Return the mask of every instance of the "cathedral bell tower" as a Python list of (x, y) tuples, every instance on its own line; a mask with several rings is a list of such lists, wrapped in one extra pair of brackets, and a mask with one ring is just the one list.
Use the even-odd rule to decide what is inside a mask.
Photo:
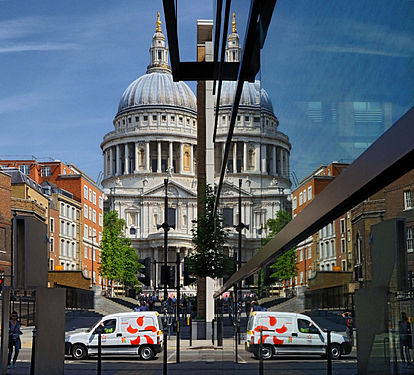
[(239, 36), (237, 32), (236, 27), (235, 13), (233, 13), (232, 18), (232, 32), (228, 37), (226, 49), (225, 53), (226, 55), (226, 61), (229, 62), (239, 62), (240, 60), (241, 49), (239, 41)]
[(168, 49), (165, 44), (165, 37), (161, 29), (160, 13), (158, 11), (157, 15), (156, 30), (153, 36), (152, 43), (150, 49), (150, 64), (147, 68), (147, 73), (158, 72), (172, 72), (168, 63)]

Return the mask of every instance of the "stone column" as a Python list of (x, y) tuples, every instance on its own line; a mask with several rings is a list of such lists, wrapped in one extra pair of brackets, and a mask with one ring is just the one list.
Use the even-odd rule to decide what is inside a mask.
[(138, 142), (135, 142), (134, 145), (134, 173), (137, 173), (139, 168), (138, 163)]
[(161, 141), (157, 141), (157, 172), (160, 173), (161, 173)]
[(260, 170), (260, 150), (261, 148), (259, 143), (255, 144), (255, 166), (254, 170), (257, 172), (261, 171)]
[(237, 171), (237, 142), (233, 142), (233, 173), (236, 173)]
[(173, 142), (169, 142), (169, 166), (171, 173), (173, 170)]
[(272, 147), (272, 175), (276, 175), (277, 173), (276, 156), (276, 147), (274, 144)]
[(109, 176), (113, 176), (114, 172), (113, 157), (113, 148), (112, 145), (109, 149), (110, 160), (109, 167)]
[(146, 171), (150, 172), (150, 141), (147, 141), (145, 145), (146, 146), (145, 155), (146, 159), (145, 166)]
[(266, 162), (267, 149), (267, 145), (266, 144), (262, 144), (261, 147), (261, 171), (263, 174), (267, 173)]
[(179, 155), (180, 163), (180, 168), (179, 173), (183, 173), (183, 148), (184, 144), (182, 143), (180, 143), (180, 157)]
[(116, 146), (116, 175), (120, 175), (121, 167), (120, 151), (120, 147), (118, 143)]
[(190, 145), (190, 173), (193, 174), (194, 174), (194, 145)]
[(124, 170), (124, 174), (128, 174), (129, 172), (129, 148), (128, 143), (125, 143), (124, 146), (125, 166)]
[(290, 173), (290, 167), (289, 158), (290, 154), (289, 151), (286, 151), (286, 163), (287, 177), (289, 177)]
[(247, 171), (247, 143), (245, 142), (243, 142), (243, 172), (246, 173)]

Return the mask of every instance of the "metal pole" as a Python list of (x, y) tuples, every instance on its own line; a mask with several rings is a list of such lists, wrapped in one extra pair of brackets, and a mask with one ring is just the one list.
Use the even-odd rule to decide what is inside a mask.
[(192, 318), (190, 313), (189, 321), (190, 333), (189, 346), (192, 346)]
[(101, 331), (99, 331), (98, 334), (98, 358), (97, 371), (97, 375), (101, 375), (102, 371), (101, 364), (102, 364), (101, 362), (102, 358), (101, 353)]
[(331, 331), (329, 330), (327, 330), (327, 375), (332, 375), (332, 366), (331, 349)]
[(259, 344), (259, 375), (263, 375), (264, 374), (263, 359), (262, 351), (263, 347), (262, 326), (260, 329)]
[[(168, 223), (168, 179), (164, 179), (165, 192), (164, 209), (165, 207), (163, 228), (164, 230), (164, 273), (167, 273), (167, 266), (168, 244), (168, 232), (169, 228)], [(164, 333), (163, 370), (163, 375), (167, 375), (167, 342), (168, 340), (167, 335), (168, 331), (167, 316), (167, 303), (168, 297), (167, 284), (168, 274), (164, 274), (164, 314), (165, 320)]]
[(30, 375), (34, 375), (35, 373), (35, 354), (36, 336), (37, 332), (36, 327), (35, 327), (32, 332), (33, 332), (32, 344), (31, 359), (30, 371)]
[(176, 342), (176, 363), (180, 363), (180, 264), (181, 262), (180, 257), (180, 253), (179, 248), (176, 254), (177, 254), (177, 271), (176, 269), (177, 275), (177, 297), (176, 301), (177, 301), (176, 309), (177, 321)]
[(212, 322), (212, 345), (214, 346), (215, 337), (214, 330), (215, 326), (214, 322), (215, 324), (215, 319), (213, 319)]

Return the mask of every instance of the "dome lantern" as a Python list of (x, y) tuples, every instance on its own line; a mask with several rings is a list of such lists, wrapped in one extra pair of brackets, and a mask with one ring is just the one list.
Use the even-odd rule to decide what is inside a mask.
[(147, 69), (147, 73), (158, 72), (171, 72), (168, 62), (168, 49), (165, 44), (165, 37), (161, 29), (160, 13), (158, 11), (157, 16), (156, 29), (149, 52), (150, 52), (150, 63)]
[(232, 33), (228, 36), (226, 48), (225, 52), (226, 56), (226, 61), (229, 62), (239, 62), (240, 60), (241, 49), (239, 41), (239, 36), (237, 32), (236, 26), (236, 22), (235, 13), (233, 13), (232, 18)]

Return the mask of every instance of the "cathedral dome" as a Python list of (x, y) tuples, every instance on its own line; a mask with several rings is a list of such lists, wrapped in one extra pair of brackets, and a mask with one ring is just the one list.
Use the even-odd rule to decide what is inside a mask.
[(174, 82), (172, 76), (169, 72), (151, 72), (140, 77), (130, 84), (123, 94), (120, 101), (118, 109), (118, 113), (138, 106), (151, 105), (171, 105), (196, 111), (196, 97), (189, 87), (183, 82)]
[[(273, 107), (270, 99), (268, 93), (264, 89), (260, 87), (260, 81), (256, 80), (254, 83), (246, 82), (245, 81), (240, 101), (240, 106), (252, 106), (259, 107), (272, 113), (273, 115)], [(231, 106), (233, 103), (235, 93), (237, 86), (237, 82), (233, 81), (223, 81), (221, 94), (220, 101), (220, 106)]]

